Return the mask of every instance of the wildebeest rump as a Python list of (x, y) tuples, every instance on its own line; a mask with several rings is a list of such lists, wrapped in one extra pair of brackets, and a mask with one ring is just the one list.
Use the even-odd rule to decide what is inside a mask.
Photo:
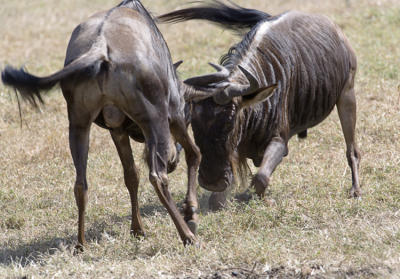
[[(85, 244), (84, 229), (84, 216), (87, 203), (87, 187), (86, 174), (90, 129), (92, 122), (109, 129), (123, 166), (125, 182), (130, 194), (132, 209), (132, 218), (131, 231), (136, 235), (143, 235), (143, 228), (139, 210), (137, 197), (139, 180), (129, 140), (129, 136), (138, 141), (146, 143), (150, 180), (163, 204), (167, 209), (173, 220), (184, 243), (194, 242), (195, 237), (187, 225), (195, 232), (197, 200), (195, 188), (197, 171), (200, 160), (200, 152), (187, 133), (187, 126), (184, 115), (185, 99), (188, 95), (193, 96), (197, 91), (178, 80), (175, 67), (172, 63), (169, 50), (162, 36), (152, 18), (139, 1), (133, 0), (125, 0), (112, 9), (94, 15), (76, 27), (72, 34), (67, 50), (64, 69), (47, 77), (39, 78), (28, 73), (22, 69), (18, 70), (9, 66), (1, 73), (4, 84), (15, 87), (23, 97), (35, 105), (42, 100), (41, 91), (49, 89), (59, 82), (68, 107), (70, 147), (76, 171), (76, 180), (74, 191), (79, 213), (78, 240), (81, 245)], [(181, 216), (168, 190), (167, 167), (175, 165), (178, 158), (173, 140), (177, 141), (184, 147), (188, 169), (188, 190), (184, 207), (185, 219)]]
[[(193, 103), (192, 114), (192, 126), (196, 143), (200, 148), (202, 155), (199, 172), (199, 184), (208, 190), (222, 192), (233, 182), (233, 166), (238, 162), (244, 162), (249, 157), (259, 169), (252, 182), (258, 195), (263, 197), (271, 175), (284, 156), (288, 154), (287, 143), (292, 136), (306, 137), (308, 128), (315, 126), (326, 118), (336, 105), (339, 115), (347, 148), (347, 159), (352, 172), (352, 181), (351, 196), (361, 196), (358, 173), (360, 154), (355, 143), (356, 103), (354, 88), (354, 81), (357, 65), (355, 54), (348, 41), (337, 25), (331, 22), (327, 17), (292, 11), (275, 16), (256, 10), (246, 9), (233, 4), (229, 6), (217, 1), (212, 1), (199, 6), (176, 11), (159, 17), (160, 22), (177, 22), (195, 19), (207, 20), (240, 32), (251, 28), (241, 41), (230, 49), (221, 61), (226, 73), (226, 81), (217, 83), (212, 80), (191, 78), (190, 83), (199, 87), (221, 91), (213, 98), (209, 98), (197, 103)], [(211, 197), (218, 200), (217, 196)]]

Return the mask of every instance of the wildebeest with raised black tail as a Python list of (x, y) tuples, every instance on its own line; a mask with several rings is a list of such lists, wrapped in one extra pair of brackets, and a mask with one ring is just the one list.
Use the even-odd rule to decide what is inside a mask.
[[(125, 0), (108, 11), (97, 13), (76, 27), (72, 34), (67, 50), (64, 68), (49, 76), (41, 78), (31, 75), (22, 69), (18, 70), (9, 66), (1, 73), (4, 84), (16, 88), (23, 98), (27, 99), (34, 105), (42, 101), (41, 92), (59, 83), (68, 106), (70, 148), (76, 170), (76, 180), (74, 191), (79, 213), (78, 234), (79, 245), (85, 245), (84, 222), (88, 187), (86, 177), (90, 127), (93, 122), (109, 130), (116, 147), (123, 166), (125, 182), (130, 194), (132, 209), (132, 217), (131, 232), (136, 235), (144, 235), (137, 198), (139, 180), (129, 140), (129, 136), (137, 141), (146, 143), (147, 151), (147, 161), (150, 173), (149, 177), (162, 203), (167, 209), (173, 220), (184, 243), (194, 242), (197, 217), (196, 177), (200, 159), (200, 152), (187, 133), (187, 125), (184, 114), (185, 100), (206, 93), (197, 91), (178, 80), (175, 67), (172, 63), (169, 50), (153, 19), (138, 0)], [(175, 139), (184, 147), (188, 169), (188, 189), (184, 209), (183, 219), (169, 193), (167, 172), (168, 166), (174, 167), (178, 158), (174, 144)]]
[[(188, 82), (196, 86), (221, 91), (215, 96), (193, 104), (192, 113), (192, 126), (196, 143), (200, 148), (202, 156), (199, 172), (199, 184), (207, 190), (218, 192), (224, 191), (233, 181), (233, 173), (235, 162), (244, 162), (249, 157), (259, 169), (251, 181), (258, 195), (263, 197), (271, 175), (277, 166), (288, 153), (288, 141), (293, 135), (306, 136), (308, 128), (315, 126), (326, 118), (336, 105), (338, 111), (347, 149), (347, 159), (352, 172), (352, 182), (351, 195), (357, 197), (361, 195), (358, 172), (360, 156), (355, 140), (356, 110), (356, 102), (354, 90), (354, 82), (357, 65), (355, 53), (340, 28), (325, 16), (308, 14), (292, 11), (275, 16), (256, 10), (242, 8), (234, 4), (228, 6), (218, 1), (209, 1), (198, 6), (172, 12), (159, 17), (160, 22), (177, 22), (196, 19), (207, 20), (229, 29), (241, 32), (250, 28), (249, 32), (222, 58), (221, 63), (224, 69), (217, 74), (226, 73), (226, 81), (216, 83), (212, 78), (214, 74), (192, 79)], [(212, 194), (211, 200), (221, 198), (216, 194)]]

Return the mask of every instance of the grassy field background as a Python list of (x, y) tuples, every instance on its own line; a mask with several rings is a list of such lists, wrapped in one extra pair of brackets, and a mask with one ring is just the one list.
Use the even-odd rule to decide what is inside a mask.
[[(238, 4), (275, 14), (291, 9), (326, 14), (341, 26), (357, 53), (359, 64), (356, 86), (358, 106), (357, 138), (362, 155), (360, 176), (363, 190), (363, 200), (348, 199), (348, 190), (351, 185), (351, 174), (346, 162), (344, 141), (336, 111), (320, 125), (309, 131), (309, 136), (304, 142), (293, 138), (289, 145), (289, 154), (273, 175), (269, 194), (277, 203), (272, 206), (256, 200), (246, 204), (230, 203), (227, 208), (218, 212), (208, 212), (206, 203), (209, 192), (198, 189), (202, 204), (199, 231), (199, 247), (183, 247), (171, 219), (161, 205), (148, 179), (148, 171), (142, 159), (142, 145), (133, 143), (136, 161), (141, 174), (140, 203), (147, 237), (139, 241), (129, 236), (130, 206), (128, 193), (124, 185), (120, 163), (108, 132), (93, 125), (88, 166), (89, 198), (86, 223), (89, 244), (84, 253), (75, 257), (73, 248), (76, 243), (77, 213), (73, 192), (75, 174), (68, 146), (68, 125), (65, 102), (59, 90), (51, 91), (45, 101), (47, 105), (39, 113), (22, 103), (22, 129), (16, 99), (13, 92), (0, 84), (0, 277), (17, 278), (119, 278), (254, 278), (262, 277), (327, 278), (400, 278), (400, 68), (400, 0), (376, 0), (323, 1), (315, 0), (236, 0)], [(110, 8), (119, 2), (115, 0), (34, 0), (0, 1), (0, 68), (9, 63), (15, 66), (25, 65), (32, 72), (42, 76), (61, 69), (70, 34), (76, 25), (94, 12)], [(207, 23), (191, 22), (183, 24), (160, 26), (175, 60), (185, 60), (180, 69), (182, 78), (210, 71), (207, 61), (216, 62), (238, 38)], [(175, 201), (183, 201), (186, 185), (185, 166), (183, 156), (179, 167), (169, 178)], [(143, 0), (144, 5), (156, 15), (183, 6), (185, 1)]]

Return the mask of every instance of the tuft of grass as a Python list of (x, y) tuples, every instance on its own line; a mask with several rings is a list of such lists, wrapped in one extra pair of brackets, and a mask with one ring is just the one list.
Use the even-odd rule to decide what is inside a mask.
[[(333, 112), (322, 124), (310, 130), (307, 140), (292, 139), (289, 144), (290, 152), (272, 176), (269, 196), (275, 203), (253, 200), (246, 205), (231, 201), (225, 209), (214, 213), (207, 210), (208, 191), (198, 189), (201, 206), (198, 246), (183, 247), (171, 219), (158, 200), (148, 180), (148, 170), (142, 159), (142, 144), (131, 142), (140, 176), (139, 202), (147, 235), (144, 239), (131, 238), (129, 231), (131, 214), (129, 196), (124, 184), (120, 162), (108, 132), (93, 125), (91, 134), (88, 167), (89, 201), (86, 217), (88, 246), (83, 254), (73, 255), (76, 242), (77, 212), (73, 192), (75, 173), (68, 146), (68, 123), (65, 103), (59, 89), (50, 92), (40, 113), (26, 105), (22, 105), (22, 129), (14, 93), (0, 84), (0, 274), (8, 278), (290, 278), (396, 278), (400, 272), (400, 140), (399, 64), (400, 50), (400, 2), (393, 0), (345, 0), (341, 1), (295, 0), (282, 1), (236, 0), (238, 4), (276, 14), (291, 9), (326, 14), (341, 26), (357, 53), (359, 66), (356, 83), (358, 111), (357, 138), (362, 154), (360, 175), (363, 192), (362, 200), (347, 199), (352, 177), (345, 158), (345, 145), (337, 114)], [(70, 33), (77, 24), (93, 13), (110, 8), (120, 1), (47, 0), (1, 1), (0, 24), (6, 28), (0, 28), (0, 69), (6, 64), (24, 65), (36, 75), (46, 75), (61, 68)], [(184, 78), (212, 71), (207, 62), (216, 62), (239, 38), (228, 32), (203, 22), (190, 22), (181, 24), (160, 26), (175, 60), (184, 59), (180, 74)], [(181, 203), (186, 191), (186, 168), (182, 154), (181, 163), (169, 179), (174, 199)], [(142, 1), (155, 15), (186, 6), (183, 0)], [(241, 190), (235, 189), (232, 195)]]

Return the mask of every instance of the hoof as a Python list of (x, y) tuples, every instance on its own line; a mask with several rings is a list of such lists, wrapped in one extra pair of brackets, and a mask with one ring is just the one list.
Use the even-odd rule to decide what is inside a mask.
[(193, 245), (197, 245), (197, 240), (195, 236), (193, 234), (192, 236), (186, 237), (183, 241), (184, 246)]
[(361, 199), (361, 190), (359, 189), (353, 189), (353, 187), (350, 191), (350, 198)]
[(267, 176), (260, 174), (256, 174), (253, 178), (252, 182), (252, 186), (253, 186), (257, 194), (260, 198), (264, 197), (266, 188), (268, 187), (269, 183), (269, 179)]
[(73, 254), (76, 255), (82, 254), (84, 251), (84, 246), (82, 244), (78, 244), (74, 247), (74, 251)]

